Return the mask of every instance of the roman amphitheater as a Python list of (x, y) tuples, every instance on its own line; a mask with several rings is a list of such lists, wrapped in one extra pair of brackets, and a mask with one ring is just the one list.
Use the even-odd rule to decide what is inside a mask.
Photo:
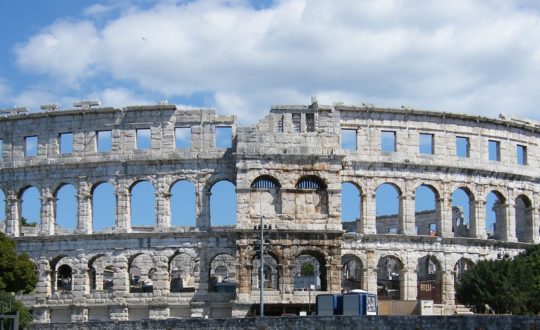
[[(269, 114), (253, 126), (239, 127), (234, 116), (218, 115), (213, 109), (183, 110), (167, 103), (120, 108), (98, 107), (83, 102), (71, 110), (44, 105), (42, 112), (4, 111), (0, 118), (1, 159), (0, 187), (5, 197), (5, 218), (0, 224), (0, 230), (16, 239), (18, 251), (29, 253), (40, 277), (35, 292), (21, 298), (31, 308), (36, 322), (82, 322), (90, 320), (129, 320), (198, 317), (242, 317), (258, 313), (259, 285), (264, 286), (266, 314), (273, 315), (311, 310), (315, 294), (360, 288), (378, 293), (380, 301), (433, 301), (433, 314), (453, 314), (463, 309), (455, 299), (455, 282), (478, 260), (512, 257), (531, 244), (539, 242), (539, 123), (500, 115), (496, 118), (399, 108), (392, 109), (373, 106), (319, 105), (314, 98), (309, 105), (272, 106)], [(150, 185), (154, 192), (147, 206), (155, 206), (155, 216), (143, 225), (133, 223), (132, 196), (139, 183)], [(236, 201), (227, 226), (214, 222), (214, 187), (219, 184), (229, 185)], [(189, 187), (194, 215), (193, 223), (171, 222), (177, 185)], [(97, 228), (95, 192), (109, 186), (115, 219), (108, 226)], [(72, 226), (61, 226), (56, 219), (60, 191), (69, 186), (74, 192), (76, 216)], [(259, 260), (254, 245), (257, 234), (253, 227), (262, 223), (269, 226), (262, 285), (258, 279)], [(40, 218), (34, 226), (21, 217), (29, 190), (37, 191)], [(432, 209), (417, 210), (419, 189), (432, 195)], [(382, 214), (383, 204), (397, 204), (395, 214)], [(392, 192), (393, 198), (376, 198), (382, 188)], [(350, 208), (357, 209), (355, 219), (341, 219)], [(352, 204), (343, 198), (345, 187), (354, 194)], [(457, 205), (455, 195), (465, 196), (466, 205)], [(147, 146), (140, 143), (147, 134)]]

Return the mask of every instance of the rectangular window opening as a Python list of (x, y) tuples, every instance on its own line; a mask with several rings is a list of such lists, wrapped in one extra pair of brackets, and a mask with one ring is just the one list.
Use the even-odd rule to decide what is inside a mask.
[(469, 158), (470, 156), (470, 144), (469, 139), (470, 138), (466, 137), (457, 136), (456, 139), (456, 156), (465, 158)]
[(301, 114), (297, 113), (293, 113), (292, 116), (293, 132), (301, 132)]
[(341, 148), (345, 150), (357, 150), (357, 131), (354, 129), (341, 129)]
[(151, 148), (151, 131), (148, 127), (144, 129), (137, 129), (136, 132), (136, 146), (137, 150), (146, 150)]
[(313, 113), (306, 113), (306, 128), (307, 132), (314, 132), (315, 130), (315, 117)]
[(500, 156), (500, 141), (490, 140), (488, 142), (488, 154), (489, 160), (494, 161), (500, 161), (501, 157)]
[(215, 144), (216, 148), (231, 148), (232, 146), (232, 127), (228, 126), (217, 126), (215, 129)]
[(520, 165), (526, 165), (527, 163), (527, 147), (523, 145), (517, 145), (517, 163)]
[(275, 132), (284, 132), (284, 117), (282, 114), (278, 119), (276, 123), (275, 130)]
[(73, 152), (73, 133), (60, 133), (59, 136), (59, 142), (60, 154), (69, 154)]
[(98, 131), (97, 134), (97, 151), (100, 152), (107, 152), (111, 151), (112, 147), (112, 135), (110, 130), (105, 130), (107, 131)]
[(420, 133), (419, 138), (419, 150), (421, 154), (434, 154), (434, 136), (433, 134), (425, 133)]
[(38, 142), (38, 137), (36, 136), (28, 136), (24, 138), (25, 140), (25, 155), (26, 157), (30, 157), (37, 156)]
[(191, 127), (176, 127), (175, 130), (175, 146), (177, 149), (184, 148), (191, 148), (192, 143), (191, 138)]
[(384, 152), (395, 152), (396, 150), (396, 132), (394, 131), (381, 131), (381, 151)]

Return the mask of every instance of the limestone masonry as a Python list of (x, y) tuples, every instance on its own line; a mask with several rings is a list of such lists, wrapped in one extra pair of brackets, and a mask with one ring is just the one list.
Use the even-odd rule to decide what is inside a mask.
[[(434, 314), (453, 314), (460, 310), (454, 291), (455, 284), (466, 270), (479, 260), (512, 257), (531, 244), (539, 242), (540, 188), (540, 123), (501, 116), (494, 118), (407, 109), (385, 109), (372, 106), (319, 105), (315, 99), (309, 106), (273, 106), (268, 115), (254, 126), (239, 127), (234, 116), (217, 115), (213, 109), (183, 110), (168, 104), (119, 108), (92, 107), (64, 110), (51, 107), (42, 112), (12, 111), (0, 115), (0, 188), (5, 197), (5, 220), (0, 222), (0, 230), (16, 239), (19, 252), (27, 252), (35, 263), (40, 280), (34, 293), (21, 297), (38, 323), (101, 320), (132, 320), (195, 317), (242, 317), (256, 314), (260, 285), (264, 286), (266, 312), (273, 315), (311, 309), (316, 294), (360, 288), (378, 294), (381, 300), (434, 300)], [(214, 184), (224, 181), (234, 185), (237, 217), (224, 226), (213, 223), (211, 205)], [(155, 193), (153, 226), (132, 225), (131, 198), (134, 186), (144, 181), (152, 185)], [(171, 223), (172, 189), (179, 181), (188, 185), (194, 195), (195, 222), (186, 226)], [(93, 195), (101, 185), (110, 185), (115, 203), (115, 221), (107, 228), (98, 228)], [(72, 228), (64, 228), (56, 222), (58, 191), (69, 184), (76, 192), (76, 220)], [(264, 262), (264, 283), (259, 283), (254, 228), (261, 220), (272, 226)], [(21, 220), (24, 195), (30, 189), (38, 189), (40, 205), (40, 221), (33, 227)], [(398, 203), (398, 213), (377, 216), (376, 194), (381, 185), (392, 188), (399, 197), (383, 203)], [(358, 203), (346, 207), (358, 208), (359, 218), (342, 221), (342, 187), (349, 182), (357, 193)], [(434, 196), (434, 209), (416, 212), (417, 188), (427, 188)], [(468, 198), (468, 204), (458, 206), (452, 197), (458, 190)], [(488, 213), (494, 210), (495, 225), (488, 224)], [(490, 193), (496, 200), (492, 208), (487, 206)]]

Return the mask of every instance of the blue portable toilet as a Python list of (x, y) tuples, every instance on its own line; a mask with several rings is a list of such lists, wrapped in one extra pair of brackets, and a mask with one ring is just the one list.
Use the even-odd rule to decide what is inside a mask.
[(322, 316), (326, 316), (341, 315), (342, 305), (342, 299), (341, 295), (335, 294), (319, 294), (316, 298), (317, 315)]

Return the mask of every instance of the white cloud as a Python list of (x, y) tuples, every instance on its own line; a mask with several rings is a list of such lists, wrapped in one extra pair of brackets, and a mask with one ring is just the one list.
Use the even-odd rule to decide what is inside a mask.
[[(184, 96), (194, 93), (209, 93), (220, 112), (238, 114), (242, 121), (251, 122), (262, 117), (272, 103), (308, 103), (310, 95), (318, 95), (320, 103), (367, 101), (387, 106), (409, 105), (416, 108), (494, 115), (503, 112), (540, 118), (534, 111), (539, 101), (540, 44), (533, 41), (540, 39), (539, 12), (530, 2), (466, 0), (448, 2), (388, 0), (364, 1), (283, 0), (264, 10), (255, 10), (242, 1), (221, 1), (199, 0), (179, 4), (171, 2), (157, 4), (149, 9), (125, 8), (120, 16), (99, 25), (90, 18), (82, 21), (58, 21), (19, 46), (16, 53), (19, 66), (27, 71), (44, 74), (55, 83), (84, 88), (86, 82), (99, 77), (136, 84), (137, 88), (153, 95)], [(100, 88), (104, 104), (124, 105), (148, 101), (140, 93), (119, 88)], [(90, 6), (85, 13), (90, 16), (110, 9), (106, 6)]]

